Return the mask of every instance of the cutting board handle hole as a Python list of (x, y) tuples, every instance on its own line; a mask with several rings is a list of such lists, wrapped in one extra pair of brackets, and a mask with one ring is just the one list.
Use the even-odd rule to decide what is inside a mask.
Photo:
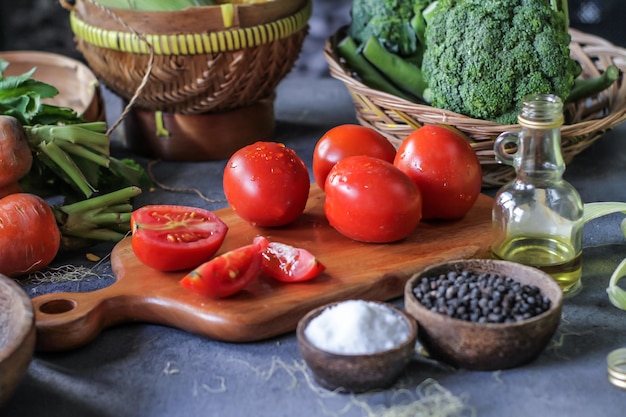
[(66, 299), (57, 299), (46, 302), (39, 307), (39, 311), (46, 314), (61, 314), (70, 311), (76, 307), (76, 302), (72, 300)]

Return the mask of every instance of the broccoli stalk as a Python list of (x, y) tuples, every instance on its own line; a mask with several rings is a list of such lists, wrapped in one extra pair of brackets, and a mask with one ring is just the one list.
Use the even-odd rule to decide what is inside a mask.
[(550, 0), (551, 6), (554, 11), (564, 14), (563, 15), (566, 31), (570, 24), (569, 19), (569, 15), (568, 0)]

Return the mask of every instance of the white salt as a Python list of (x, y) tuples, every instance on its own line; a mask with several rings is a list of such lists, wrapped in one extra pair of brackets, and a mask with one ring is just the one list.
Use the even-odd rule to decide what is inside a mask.
[(405, 320), (391, 309), (382, 304), (361, 300), (348, 300), (325, 309), (308, 324), (305, 330), (305, 336), (314, 346), (329, 352), (343, 354), (370, 354), (391, 349), (406, 341), (409, 336), (409, 328)]

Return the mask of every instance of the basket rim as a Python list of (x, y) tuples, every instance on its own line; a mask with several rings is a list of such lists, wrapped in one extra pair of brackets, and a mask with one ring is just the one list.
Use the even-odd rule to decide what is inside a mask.
[[(367, 107), (373, 110), (377, 110), (372, 100), (392, 111), (407, 124), (413, 125), (409, 117), (403, 117), (404, 113), (418, 110), (431, 113), (441, 120), (439, 123), (445, 123), (463, 127), (465, 129), (473, 129), (496, 134), (505, 130), (520, 130), (519, 124), (504, 125), (493, 121), (478, 119), (448, 110), (436, 108), (427, 104), (413, 102), (383, 91), (377, 90), (364, 84), (361, 80), (354, 78), (348, 69), (338, 59), (335, 46), (347, 26), (342, 26), (326, 40), (323, 54), (328, 64), (331, 76), (343, 82), (354, 98), (368, 101)], [(561, 128), (562, 136), (575, 136), (586, 135), (599, 130), (609, 130), (626, 120), (626, 97), (622, 97), (622, 101), (608, 114), (600, 118), (584, 120), (575, 123), (563, 124)], [(587, 34), (577, 29), (569, 28), (573, 44), (580, 42), (589, 42), (595, 47), (608, 49), (620, 55), (626, 64), (626, 49), (615, 45), (599, 36)], [(619, 68), (626, 75), (626, 68), (623, 63)]]
[(142, 34), (135, 32), (126, 32), (103, 29), (87, 23), (79, 17), (73, 9), (70, 13), (70, 26), (75, 36), (90, 44), (100, 48), (135, 54), (174, 55), (198, 55), (222, 52), (232, 52), (273, 42), (290, 36), (306, 28), (312, 13), (312, 0), (307, 0), (303, 8), (294, 14), (268, 23), (248, 27), (198, 33), (160, 34)]

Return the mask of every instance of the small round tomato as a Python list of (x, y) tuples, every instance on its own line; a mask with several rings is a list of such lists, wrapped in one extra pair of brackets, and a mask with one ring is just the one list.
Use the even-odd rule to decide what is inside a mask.
[(313, 155), (312, 168), (315, 181), (322, 190), (324, 190), (326, 178), (332, 167), (340, 160), (349, 156), (362, 155), (366, 155), (379, 158), (392, 163), (396, 154), (396, 150), (389, 140), (375, 130), (371, 128), (359, 125), (349, 124), (334, 127), (325, 133), (316, 144)]
[(423, 198), (423, 219), (457, 219), (463, 217), (473, 206), (480, 194), (482, 183), (482, 171), (480, 163), (475, 153), (462, 133), (454, 128), (442, 125), (424, 125), (409, 135), (400, 146), (393, 164), (404, 172), (413, 180), (420, 190)]
[(326, 196), (324, 210), (329, 223), (339, 232), (345, 236), (358, 241), (377, 243), (391, 242), (403, 239), (413, 232), (420, 222), (421, 217), (422, 199), (418, 189), (408, 176), (390, 163), (370, 156), (351, 156), (341, 160), (332, 168), (326, 180), (325, 186)]
[(153, 268), (164, 271), (182, 270), (196, 267), (211, 258), (221, 246), (227, 233), (228, 227), (217, 215), (210, 211), (202, 208), (172, 205), (147, 205), (136, 210), (132, 213), (130, 223), (132, 232), (131, 245), (135, 255), (142, 263)]
[(223, 185), (226, 198), (234, 212), (254, 226), (267, 227), (283, 226), (296, 220), (303, 212), (307, 202), (310, 188), (310, 179), (308, 170), (302, 159), (291, 149), (282, 144), (274, 142), (258, 142), (239, 149), (231, 157), (224, 170)]

